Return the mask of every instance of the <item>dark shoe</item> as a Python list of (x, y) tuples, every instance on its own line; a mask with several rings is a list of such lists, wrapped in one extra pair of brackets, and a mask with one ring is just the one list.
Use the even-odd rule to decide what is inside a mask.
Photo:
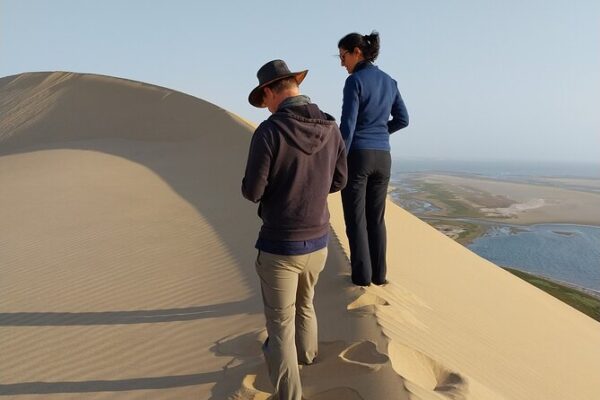
[(370, 286), (371, 283), (369, 282), (357, 282), (351, 279), (351, 280), (354, 285), (362, 287), (366, 287)]
[(380, 286), (385, 285), (389, 283), (389, 282), (387, 279), (385, 280), (381, 283), (373, 282), (374, 285)]

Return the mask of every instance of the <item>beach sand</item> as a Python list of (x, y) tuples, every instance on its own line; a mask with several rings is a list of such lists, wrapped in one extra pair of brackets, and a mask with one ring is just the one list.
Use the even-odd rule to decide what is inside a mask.
[[(600, 225), (600, 193), (594, 193), (567, 189), (549, 185), (555, 181), (547, 179), (548, 185), (520, 183), (451, 175), (439, 175), (429, 174), (418, 178), (426, 182), (440, 184), (467, 203), (483, 212), (488, 220), (499, 219), (505, 222), (525, 225), (541, 223), (564, 223), (590, 225)], [(512, 201), (512, 205), (501, 207), (487, 207), (483, 204), (472, 203), (468, 198), (477, 192), (492, 196), (508, 198)], [(556, 181), (562, 184), (569, 182), (573, 185), (579, 182), (584, 182), (589, 186), (595, 181), (591, 180), (563, 180)]]
[[(164, 88), (105, 76), (56, 72), (24, 74), (0, 79), (0, 350), (0, 395), (22, 399), (268, 399), (270, 390), (260, 346), (265, 336), (253, 245), (260, 225), (255, 206), (241, 198), (240, 185), (253, 126), (232, 114), (199, 99)], [(600, 324), (479, 257), (390, 202), (387, 209), (389, 281), (385, 287), (357, 288), (349, 283), (348, 249), (339, 195), (329, 197), (333, 235), (328, 262), (317, 287), (315, 304), (319, 320), (320, 351), (317, 364), (300, 369), (306, 400), (372, 400), (489, 399), (592, 400), (600, 397)]]

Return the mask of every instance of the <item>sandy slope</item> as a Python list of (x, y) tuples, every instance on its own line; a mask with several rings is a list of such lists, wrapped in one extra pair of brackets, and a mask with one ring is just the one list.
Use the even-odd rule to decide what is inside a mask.
[[(252, 128), (246, 123), (219, 108), (196, 98), (155, 86), (101, 76), (60, 73), (36, 73), (0, 79), (0, 267), (0, 395), (18, 398), (73, 398), (266, 399), (269, 389), (259, 346), (264, 337), (262, 310), (253, 265), (253, 244), (259, 224), (253, 205), (240, 198), (239, 186)], [(361, 289), (349, 285), (343, 222), (338, 196), (330, 197), (334, 233), (327, 267), (318, 285), (316, 305), (320, 321), (320, 362), (301, 371), (307, 400), (358, 399), (597, 399), (600, 395), (600, 324), (483, 260), (391, 203), (388, 210), (390, 286)]]

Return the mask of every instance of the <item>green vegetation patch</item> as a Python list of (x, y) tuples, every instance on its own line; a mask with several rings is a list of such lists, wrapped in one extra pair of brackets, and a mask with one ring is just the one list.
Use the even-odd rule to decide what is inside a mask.
[(447, 220), (429, 219), (425, 221), (432, 226), (436, 228), (440, 225), (446, 225), (458, 227), (464, 229), (455, 240), (462, 245), (466, 246), (479, 237), (483, 235), (486, 231), (487, 227), (483, 225), (461, 221), (453, 220)]
[(440, 184), (421, 182), (419, 186), (420, 191), (424, 192), (429, 200), (433, 203), (437, 205), (441, 203), (443, 206), (447, 207), (447, 216), (454, 217), (471, 217), (475, 218), (484, 216), (477, 209), (466, 204), (452, 192), (446, 189)]
[(462, 245), (466, 246), (472, 242), (479, 237), (483, 236), (487, 228), (483, 225), (469, 224), (464, 224), (466, 230), (460, 234), (458, 239), (456, 241)]
[(600, 322), (600, 300), (583, 292), (534, 275), (530, 274), (510, 268), (503, 268), (529, 283), (537, 287), (581, 312)]

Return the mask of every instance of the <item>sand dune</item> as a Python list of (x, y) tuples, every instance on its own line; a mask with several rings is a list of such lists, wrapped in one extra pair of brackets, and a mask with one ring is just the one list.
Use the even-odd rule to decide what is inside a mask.
[[(229, 112), (196, 98), (164, 88), (105, 76), (65, 73), (34, 73), (0, 78), (0, 395), (22, 399), (268, 399), (270, 389), (260, 348), (265, 333), (257, 279), (252, 265), (256, 256), (253, 245), (259, 225), (255, 206), (242, 199), (239, 190), (252, 127)], [(339, 195), (330, 197), (333, 233), (328, 262), (317, 289), (316, 306), (320, 324), (320, 362), (301, 370), (306, 400), (553, 399), (594, 400), (600, 398), (600, 324), (480, 258), (389, 202), (388, 211), (390, 285), (360, 289), (349, 284), (347, 250)]]

